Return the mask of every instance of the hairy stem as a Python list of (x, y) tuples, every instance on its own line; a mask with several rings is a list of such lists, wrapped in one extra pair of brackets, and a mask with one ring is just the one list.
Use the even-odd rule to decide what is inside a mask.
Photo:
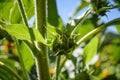
[[(36, 47), (37, 47), (39, 51), (35, 57), (36, 58), (36, 62), (37, 70), (38, 80), (50, 80), (50, 76), (48, 64), (48, 57), (47, 50), (47, 46), (41, 43), (36, 42)], [(36, 23), (36, 29), (38, 29), (41, 34), (44, 38), (46, 40), (47, 35), (46, 26), (46, 0), (35, 0), (35, 9)]]
[(24, 7), (23, 6), (23, 5), (21, 0), (17, 0), (20, 11), (23, 19), (24, 24), (28, 27), (29, 27), (27, 18)]
[(57, 72), (60, 72), (64, 65), (67, 60), (67, 59), (68, 58), (64, 57), (61, 62), (59, 66), (59, 71)]
[(56, 75), (55, 80), (58, 80), (59, 72), (59, 68), (61, 56), (60, 55), (57, 57), (56, 64)]

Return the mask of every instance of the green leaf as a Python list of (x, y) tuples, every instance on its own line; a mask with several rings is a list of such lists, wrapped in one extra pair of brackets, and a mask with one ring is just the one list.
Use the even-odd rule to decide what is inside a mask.
[(24, 64), (27, 71), (30, 72), (31, 68), (34, 64), (34, 61), (31, 50), (29, 48), (23, 41), (20, 45), (21, 52)]
[[(21, 80), (21, 77), (13, 70), (15, 69), (13, 69), (1, 62), (0, 63), (0, 73), (3, 72), (1, 73), (6, 75), (6, 77), (10, 77), (6, 80), (10, 79), (14, 79), (16, 76), (16, 79), (14, 80), (18, 79), (16, 80)], [(2, 75), (2, 77), (3, 77), (3, 76)]]
[(12, 76), (14, 75), (11, 75), (9, 71), (6, 70), (1, 67), (0, 68), (0, 79), (5, 80), (9, 80), (11, 77)]
[(39, 42), (43, 42), (42, 43), (47, 45), (46, 41), (45, 40), (42, 36), (37, 29), (33, 28), (32, 27), (35, 38), (35, 40)]
[(17, 39), (26, 40), (30, 40), (30, 36), (28, 28), (22, 24), (10, 24), (12, 25), (7, 25), (5, 26), (5, 30), (11, 35), (17, 38)]
[(14, 0), (0, 0), (0, 19), (3, 19), (8, 21), (9, 20), (9, 16), (8, 16), (10, 13), (11, 7), (13, 6)]
[(15, 3), (14, 4), (11, 9), (10, 16), (10, 21), (12, 24), (21, 23), (22, 22), (22, 18), (19, 10), (17, 2)]
[[(18, 23), (21, 23), (22, 22), (22, 18), (20, 12), (17, 2), (15, 2), (11, 9), (10, 14), (10, 22), (12, 23), (16, 23), (14, 24)], [(29, 20), (34, 14), (34, 1), (32, 0), (21, 0), (23, 1), (23, 5), (25, 9), (26, 14)]]
[(31, 40), (30, 34), (31, 35), (34, 41), (37, 41), (42, 43), (48, 45), (42, 36), (37, 29), (33, 28), (29, 28), (29, 29), (25, 26), (22, 24), (13, 24), (9, 25), (5, 25), (5, 27), (4, 27), (7, 32), (11, 35), (17, 38), (17, 39), (24, 40)]
[(48, 0), (48, 14), (47, 21), (48, 19), (47, 24), (47, 32), (48, 42), (50, 42), (50, 43), (55, 39), (57, 34), (57, 30), (62, 28), (63, 26), (62, 20), (59, 15), (57, 10), (56, 1), (57, 0)]
[(98, 38), (96, 37), (94, 37), (85, 47), (83, 53), (83, 57), (85, 65), (94, 57), (97, 51), (98, 42)]
[[(8, 59), (0, 58), (0, 74), (1, 72), (0, 77), (1, 78), (2, 76), (3, 80), (5, 80), (3, 79), (8, 80), (12, 78), (15, 78), (13, 74), (10, 72), (12, 71), (9, 71), (12, 70), (14, 73), (14, 71), (17, 72), (17, 69), (20, 68), (19, 64), (14, 60)], [(9, 67), (10, 70), (9, 70), (8, 69)], [(16, 65), (17, 63), (17, 67)], [(3, 75), (1, 75), (1, 74), (2, 74)], [(16, 73), (16, 75), (17, 75), (17, 74)], [(5, 76), (4, 77), (4, 75), (5, 75)], [(6, 78), (5, 79), (5, 77), (6, 77)]]
[(78, 33), (81, 34), (77, 37), (78, 39), (78, 40), (83, 37), (83, 36), (89, 32), (94, 29), (94, 25), (92, 24), (90, 20), (87, 20), (82, 24), (83, 25), (78, 28)]
[(56, 27), (62, 27), (62, 21), (58, 14), (56, 4), (56, 0), (48, 0), (48, 23), (53, 26)]
[(120, 25), (116, 25), (116, 28), (119, 33), (120, 33)]
[(47, 35), (48, 39), (55, 39), (57, 34), (56, 29), (56, 28), (48, 23), (47, 26)]
[(112, 42), (113, 43), (117, 43), (115, 44), (111, 44), (111, 48), (112, 46), (111, 51), (112, 55), (111, 53), (112, 56), (111, 56), (116, 64), (117, 63), (120, 61), (119, 52), (120, 54), (120, 37), (119, 36), (115, 38)]
[(24, 7), (28, 18), (29, 20), (34, 14), (34, 0), (22, 0), (23, 2)]
[(16, 69), (16, 66), (15, 66), (17, 62), (13, 60), (9, 59), (0, 58), (0, 62), (1, 62), (13, 69)]

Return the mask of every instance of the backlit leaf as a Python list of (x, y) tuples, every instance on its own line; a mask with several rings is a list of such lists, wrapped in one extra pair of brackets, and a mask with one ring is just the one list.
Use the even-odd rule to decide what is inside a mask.
[(46, 44), (46, 42), (44, 38), (42, 36), (37, 29), (33, 28), (32, 27), (35, 38), (36, 41), (41, 42), (44, 44)]
[(14, 4), (11, 9), (10, 15), (9, 19), (10, 17), (10, 21), (12, 24), (21, 23), (22, 22), (22, 18), (19, 10), (17, 2), (15, 3)]
[(120, 25), (116, 25), (116, 28), (119, 33), (120, 33)]
[(82, 38), (83, 36), (89, 32), (94, 29), (94, 25), (89, 21), (91, 20), (87, 20), (87, 21), (82, 24), (84, 25), (81, 25), (78, 29), (78, 31), (80, 35), (79, 34), (78, 39)]
[(21, 52), (23, 60), (26, 70), (30, 72), (30, 70), (34, 63), (34, 61), (31, 50), (29, 48), (23, 41), (20, 45)]
[(96, 37), (94, 37), (85, 47), (83, 53), (83, 57), (85, 64), (86, 65), (95, 55), (97, 51), (98, 42), (98, 38)]
[(23, 2), (24, 7), (28, 18), (29, 20), (34, 14), (34, 0), (22, 0)]
[[(34, 41), (36, 41), (40, 42), (44, 44), (46, 44), (46, 42), (42, 36), (37, 29), (33, 28), (29, 28), (29, 31), (27, 27), (22, 24), (10, 24), (12, 25), (7, 25), (5, 26), (5, 30), (11, 35), (17, 38), (17, 39), (24, 40), (31, 40), (31, 37), (32, 37)], [(30, 35), (31, 35), (31, 36), (30, 36)]]
[(13, 6), (14, 0), (0, 0), (0, 19), (3, 19), (8, 21), (9, 20), (9, 16), (8, 16), (10, 13), (11, 7)]
[(29, 31), (26, 26), (25, 26), (22, 24), (13, 24), (11, 25), (7, 25), (5, 26), (5, 30), (11, 35), (19, 39), (24, 40), (30, 40), (30, 36)]
[(56, 0), (48, 0), (48, 23), (53, 26), (56, 27), (62, 27), (62, 21), (59, 15), (58, 15), (56, 3)]

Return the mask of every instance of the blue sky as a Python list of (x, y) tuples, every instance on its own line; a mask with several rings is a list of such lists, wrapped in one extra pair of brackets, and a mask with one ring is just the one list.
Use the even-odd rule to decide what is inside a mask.
[(69, 19), (68, 20), (69, 17), (75, 10), (80, 3), (80, 0), (56, 0), (57, 2), (57, 6), (59, 15), (60, 15), (63, 20), (63, 22), (67, 23)]
[[(69, 18), (70, 16), (75, 10), (80, 3), (80, 0), (57, 0), (57, 4), (58, 12), (62, 19), (65, 24), (69, 21)], [(107, 16), (109, 17), (103, 16), (101, 19), (105, 22), (107, 22), (116, 18), (120, 17), (120, 12), (115, 9), (112, 10), (108, 12), (107, 11)], [(109, 27), (108, 29), (109, 31), (116, 32), (116, 29), (112, 27)], [(76, 15), (79, 16), (80, 16), (80, 14)]]

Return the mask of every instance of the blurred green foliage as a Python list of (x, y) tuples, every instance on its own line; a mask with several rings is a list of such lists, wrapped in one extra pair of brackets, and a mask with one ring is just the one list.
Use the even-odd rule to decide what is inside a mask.
[[(33, 28), (30, 28), (30, 30), (33, 30), (34, 34), (33, 38), (37, 41), (42, 43), (48, 45), (49, 49), (48, 52), (50, 55), (50, 73), (52, 77), (54, 77), (55, 69), (55, 60), (56, 56), (62, 56), (62, 61), (65, 57), (72, 62), (72, 66), (68, 68), (65, 67), (67, 66), (63, 66), (62, 70), (60, 72), (59, 76), (59, 80), (120, 80), (120, 56), (119, 58), (120, 50), (120, 27), (119, 25), (115, 25), (118, 32), (117, 34), (110, 32), (105, 29), (89, 38), (81, 45), (77, 45), (76, 42), (92, 30), (103, 24), (105, 24), (105, 22), (101, 20), (101, 16), (105, 16), (107, 11), (111, 9), (109, 7), (112, 7), (120, 4), (120, 0), (112, 0), (114, 3), (114, 5), (109, 5), (111, 0), (90, 0), (92, 1), (84, 0), (80, 0), (81, 3), (70, 18), (76, 24), (72, 25), (72, 22), (65, 25), (63, 25), (62, 21), (59, 15), (58, 14), (56, 4), (56, 0), (52, 1), (48, 0), (47, 26), (48, 36), (48, 40), (47, 38), (48, 43), (42, 38), (41, 34), (39, 34), (37, 30)], [(26, 27), (22, 25), (22, 20), (16, 0), (0, 0), (0, 80), (24, 80), (24, 77), (23, 72), (21, 68), (21, 63), (19, 57), (13, 37), (15, 37), (22, 40), (19, 45), (20, 46), (20, 50), (22, 54), (23, 61), (25, 65), (26, 70), (32, 80), (37, 80), (36, 71), (35, 61), (34, 59), (33, 52), (30, 48), (36, 47), (34, 46), (33, 46), (30, 40), (29, 32)], [(34, 16), (34, 4), (33, 0), (23, 0), (24, 6), (27, 14), (26, 14), (29, 20), (30, 20), (30, 18)], [(73, 19), (73, 17), (85, 8), (91, 6), (89, 7), (93, 10), (92, 11), (82, 22), (83, 17), (79, 19)], [(92, 59), (93, 59), (95, 55), (99, 55), (97, 59), (98, 60), (91, 64), (89, 64)], [(78, 23), (82, 23), (81, 24), (75, 32), (73, 35), (72, 32)], [(78, 56), (75, 56), (73, 51), (78, 48), (82, 51), (76, 52)], [(24, 42), (25, 40), (30, 42), (29, 46)], [(51, 58), (51, 54), (55, 54), (55, 56)], [(70, 73), (73, 73), (73, 77), (71, 77)], [(69, 69), (72, 67), (73, 68), (70, 72)], [(103, 9), (104, 7), (108, 7), (107, 8)]]

